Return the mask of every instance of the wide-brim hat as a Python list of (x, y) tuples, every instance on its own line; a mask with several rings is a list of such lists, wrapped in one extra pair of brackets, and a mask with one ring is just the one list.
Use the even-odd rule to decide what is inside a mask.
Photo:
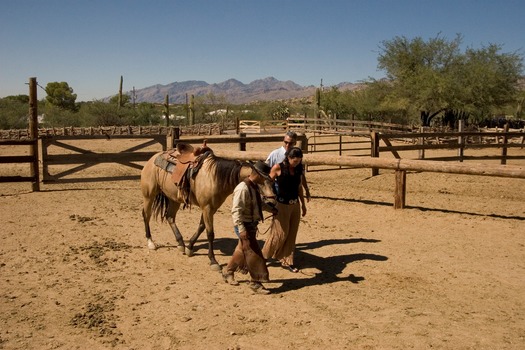
[(269, 176), (271, 168), (268, 164), (262, 161), (257, 161), (252, 165), (254, 170), (260, 175), (266, 179), (269, 180), (271, 180), (270, 176)]

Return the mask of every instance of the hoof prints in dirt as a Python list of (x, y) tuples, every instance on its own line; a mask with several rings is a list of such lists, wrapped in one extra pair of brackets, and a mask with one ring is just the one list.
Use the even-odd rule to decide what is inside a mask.
[(99, 337), (104, 337), (104, 342), (109, 343), (113, 346), (124, 343), (125, 342), (121, 339), (123, 334), (119, 331), (116, 324), (117, 318), (113, 313), (115, 309), (113, 301), (107, 300), (100, 296), (99, 296), (95, 302), (90, 302), (83, 308), (83, 312), (75, 314), (69, 322), (71, 326), (76, 327), (84, 328), (97, 333)]
[(90, 222), (95, 220), (98, 218), (94, 217), (88, 217), (82, 216), (75, 214), (73, 214), (69, 216), (70, 220), (74, 221), (78, 221), (80, 223)]
[[(95, 241), (88, 245), (78, 247), (70, 246), (70, 250), (71, 250), (73, 254), (79, 254), (82, 252), (87, 252), (89, 257), (96, 265), (100, 267), (104, 267), (108, 265), (108, 258), (104, 257), (107, 251), (111, 251), (115, 252), (120, 251), (130, 252), (134, 247), (125, 243), (117, 242), (111, 239), (108, 239), (103, 242), (97, 242)], [(117, 258), (112, 259), (117, 261)], [(65, 260), (69, 260), (69, 256), (68, 258)]]

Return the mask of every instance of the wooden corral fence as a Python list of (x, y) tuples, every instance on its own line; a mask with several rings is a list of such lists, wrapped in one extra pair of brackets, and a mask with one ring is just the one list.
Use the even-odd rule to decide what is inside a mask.
[[(305, 154), (303, 160), (306, 164), (313, 165), (320, 165), (341, 166), (357, 168), (366, 168), (389, 169), (395, 170), (394, 208), (401, 209), (405, 207), (406, 197), (406, 171), (432, 172), (503, 177), (525, 179), (525, 167), (521, 166), (454, 163), (440, 161), (420, 160), (398, 159), (388, 159), (368, 157), (336, 156), (330, 156), (315, 154)], [(219, 156), (231, 159), (250, 160), (264, 160), (268, 154), (260, 152), (229, 152), (214, 152)]]
[[(283, 135), (247, 135), (242, 133), (239, 135), (224, 135), (208, 137), (205, 139), (207, 143), (214, 144), (230, 143), (229, 144), (235, 143), (239, 144), (239, 151), (246, 151), (246, 144), (251, 143), (257, 143), (278, 142), (283, 140)], [(174, 139), (171, 147), (175, 147), (178, 142), (183, 142), (193, 144), (202, 143), (204, 139), (201, 137), (186, 137), (182, 139)], [(308, 146), (308, 138), (303, 134), (297, 134), (297, 147), (299, 147), (305, 152), (307, 152)]]
[[(77, 135), (75, 136), (50, 136), (42, 138), (42, 162), (43, 182), (62, 182), (79, 182), (98, 181), (117, 180), (138, 179), (139, 175), (114, 176), (110, 177), (108, 176), (92, 178), (72, 178), (64, 179), (64, 177), (78, 172), (99, 164), (106, 163), (114, 163), (141, 170), (143, 166), (133, 162), (143, 162), (147, 160), (156, 152), (152, 151), (139, 151), (151, 145), (160, 144), (163, 150), (167, 149), (171, 135), (110, 135), (101, 136), (91, 135)], [(75, 141), (96, 140), (122, 140), (124, 139), (139, 139), (145, 141), (130, 148), (121, 151), (117, 153), (95, 152), (92, 150), (75, 145)], [(58, 165), (76, 166), (51, 174), (50, 167)], [(49, 149), (52, 146), (62, 151), (62, 153), (58, 153), (50, 154)], [(68, 154), (63, 151), (71, 151)]]
[[(345, 155), (362, 157), (363, 156), (370, 156), (371, 143), (370, 142), (370, 134), (354, 134), (350, 135), (342, 134), (314, 134), (308, 137), (308, 153), (313, 154), (317, 154), (321, 153), (333, 155)], [(320, 167), (313, 164), (307, 164), (307, 171), (311, 172), (316, 171), (322, 171), (338, 169), (342, 169), (342, 166), (335, 167), (328, 167), (324, 166)]]
[[(401, 158), (400, 152), (407, 151), (418, 151), (417, 159), (440, 160), (447, 161), (482, 160), (499, 160), (502, 165), (507, 164), (507, 160), (525, 159), (525, 154), (519, 155), (508, 155), (507, 149), (512, 148), (524, 148), (524, 131), (509, 132), (507, 127), (501, 132), (478, 132), (445, 132), (437, 133), (423, 132), (406, 134), (392, 133), (385, 133), (371, 132), (371, 157), (380, 157), (380, 152), (391, 152), (395, 158)], [(474, 149), (490, 149), (501, 149), (500, 155), (469, 156), (465, 155), (465, 150)], [(428, 157), (425, 151), (432, 150), (457, 150), (457, 156), (452, 156)], [(374, 170), (373, 175), (378, 174), (377, 170)], [(394, 145), (394, 142), (403, 143)], [(381, 140), (384, 145), (381, 145)]]
[[(525, 153), (520, 155), (509, 155), (507, 151), (511, 148), (525, 148), (523, 140), (525, 133), (521, 131), (509, 132), (505, 131), (457, 132), (442, 132), (396, 133), (382, 133), (374, 131), (368, 134), (363, 133), (341, 134), (331, 134), (313, 135), (308, 137), (308, 154), (325, 154), (326, 156), (343, 155), (361, 157), (370, 157), (378, 158), (381, 154), (390, 153), (397, 159), (404, 158), (449, 161), (474, 161), (499, 160), (502, 165), (511, 160), (520, 160), (525, 159)], [(465, 151), (474, 149), (501, 149), (499, 155), (485, 155), (481, 156), (465, 155)], [(307, 168), (308, 172), (341, 169), (343, 166), (335, 167), (322, 166), (314, 164), (308, 164)], [(457, 155), (428, 157), (430, 152), (437, 150), (457, 150)], [(376, 168), (372, 168), (372, 176), (378, 175), (380, 171)], [(408, 151), (417, 151), (417, 156), (409, 156)]]
[[(68, 127), (38, 128), (37, 133), (39, 138), (53, 136), (53, 137), (70, 136), (99, 136), (134, 135), (168, 135), (174, 129), (178, 130), (179, 135), (200, 135), (204, 136), (211, 135), (220, 135), (224, 131), (218, 123), (212, 123), (208, 124), (198, 124), (191, 126), (116, 126), (94, 127)], [(0, 130), (0, 140), (22, 140), (30, 138), (30, 129), (11, 129), (9, 130)]]
[[(354, 120), (330, 119), (316, 118), (290, 117), (285, 120), (237, 120), (236, 133), (252, 134), (271, 133), (281, 133), (287, 130), (291, 130), (302, 133), (310, 133), (321, 134), (325, 133), (332, 134), (356, 135), (368, 134), (372, 131), (393, 132), (411, 132), (414, 128), (398, 124), (368, 121)], [(181, 134), (187, 134), (184, 130)]]
[(260, 133), (261, 131), (261, 123), (260, 121), (252, 120), (239, 120), (239, 132), (244, 134), (249, 133)]
[[(403, 158), (455, 161), (474, 160), (500, 160), (501, 164), (506, 164), (508, 160), (524, 159), (525, 155), (509, 155), (507, 151), (511, 148), (524, 148), (525, 130), (509, 131), (507, 126), (503, 130), (493, 131), (483, 129), (479, 131), (439, 132), (429, 132), (427, 127), (418, 132), (389, 132), (374, 130), (372, 132), (340, 131), (336, 133), (328, 133), (308, 132), (308, 153), (323, 153), (333, 155), (366, 156), (379, 157), (381, 153), (389, 152), (396, 158), (401, 158), (401, 154), (404, 153)], [(471, 156), (465, 155), (465, 150), (474, 149), (491, 149), (502, 149), (499, 155), (492, 154), (481, 156)], [(428, 157), (429, 150), (448, 150), (457, 149), (457, 155)], [(316, 167), (309, 165), (308, 171), (332, 170), (338, 167)], [(417, 151), (417, 156), (409, 155), (406, 151)], [(378, 174), (378, 169), (373, 169), (372, 175)], [(464, 127), (460, 121), (460, 131)], [(298, 129), (304, 130), (304, 127)]]
[(0, 163), (29, 163), (30, 167), (30, 176), (21, 176), (17, 175), (11, 176), (0, 176), (0, 182), (31, 182), (33, 191), (40, 191), (38, 156), (38, 130), (37, 91), (37, 82), (35, 77), (29, 78), (29, 79), (29, 125), (27, 137), (25, 140), (1, 140), (0, 145), (29, 146), (29, 155), (9, 156), (0, 156)]
[(241, 133), (248, 134), (254, 133), (258, 134), (263, 133), (281, 133), (285, 131), (288, 127), (288, 122), (285, 120), (266, 120), (262, 121), (248, 120), (239, 120), (239, 125), (237, 133)]
[(0, 183), (13, 182), (32, 182), (32, 191), (39, 191), (39, 174), (38, 151), (38, 139), (28, 139), (26, 140), (0, 140), (0, 146), (7, 146), (11, 145), (16, 146), (29, 146), (29, 155), (0, 155), (0, 163), (4, 164), (9, 163), (28, 163), (30, 167), (30, 176), (12, 175), (8, 175), (0, 176)]
[(389, 123), (368, 121), (339, 119), (313, 118), (295, 117), (289, 117), (287, 120), (287, 128), (295, 131), (299, 131), (303, 133), (312, 133), (321, 134), (325, 133), (330, 134), (341, 134), (350, 135), (355, 134), (356, 136), (370, 133), (371, 131), (386, 132), (397, 132), (404, 133), (413, 131), (412, 127), (404, 125)]

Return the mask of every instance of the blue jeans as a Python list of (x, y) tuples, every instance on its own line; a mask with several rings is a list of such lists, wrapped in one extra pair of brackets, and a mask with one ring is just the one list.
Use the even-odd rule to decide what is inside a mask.
[[(256, 222), (243, 222), (244, 226), (248, 229), (253, 228), (257, 231), (258, 221)], [(240, 238), (240, 233), (237, 225), (235, 225), (234, 228), (234, 233), (238, 236), (236, 237)]]

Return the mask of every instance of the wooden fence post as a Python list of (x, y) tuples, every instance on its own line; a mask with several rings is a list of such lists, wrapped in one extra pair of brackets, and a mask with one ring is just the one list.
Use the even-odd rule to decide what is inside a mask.
[(458, 137), (458, 146), (459, 144), (458, 152), (459, 162), (463, 162), (464, 152), (465, 139), (461, 134), (464, 130), (464, 120), (460, 119), (458, 122), (458, 132), (460, 133)]
[[(418, 159), (424, 159), (425, 157), (425, 150), (424, 148), (420, 148), (418, 151)], [(424, 146), (425, 141), (424, 138), (425, 137), (419, 137), (418, 142), (419, 145)], [(426, 127), (422, 126), (419, 131), (421, 132), (419, 133), (423, 133), (426, 131)]]
[[(339, 156), (343, 155), (342, 154), (343, 136), (341, 135), (339, 135)], [(342, 169), (342, 167), (340, 164), (339, 169)]]
[(504, 134), (502, 142), (502, 149), (501, 160), (501, 164), (504, 165), (506, 164), (507, 156), (507, 147), (508, 141), (507, 134), (509, 130), (509, 125), (507, 122), (504, 126)]
[(396, 170), (395, 173), (395, 184), (394, 205), (394, 209), (402, 209), (405, 207), (406, 189), (406, 171), (404, 170)]
[[(239, 144), (239, 150), (242, 151), (246, 151), (246, 142), (241, 140)], [(246, 138), (246, 133), (239, 133), (239, 137), (242, 138)]]
[(37, 84), (36, 77), (29, 78), (29, 116), (30, 114), (29, 123), (29, 138), (36, 141), (30, 146), (30, 154), (33, 158), (33, 161), (31, 165), (30, 176), (35, 178), (32, 184), (32, 191), (40, 191), (39, 167), (38, 162), (38, 115)]
[(42, 179), (44, 183), (52, 181), (52, 178), (49, 173), (48, 162), (47, 163), (48, 155), (48, 151), (47, 153), (48, 148), (51, 144), (54, 137), (55, 136), (49, 136), (42, 138)]
[[(176, 146), (175, 144), (175, 140), (179, 140), (180, 138), (180, 128), (178, 127), (170, 127), (168, 133), (167, 137), (167, 141), (166, 148), (171, 149), (172, 149)], [(163, 151), (166, 151), (166, 149), (163, 149)]]
[[(379, 143), (380, 139), (379, 135), (377, 131), (373, 131), (370, 133), (371, 141), (371, 157), (376, 158), (380, 157), (379, 156)], [(370, 176), (374, 176), (379, 175), (379, 168), (376, 168), (372, 167), (372, 175)]]

